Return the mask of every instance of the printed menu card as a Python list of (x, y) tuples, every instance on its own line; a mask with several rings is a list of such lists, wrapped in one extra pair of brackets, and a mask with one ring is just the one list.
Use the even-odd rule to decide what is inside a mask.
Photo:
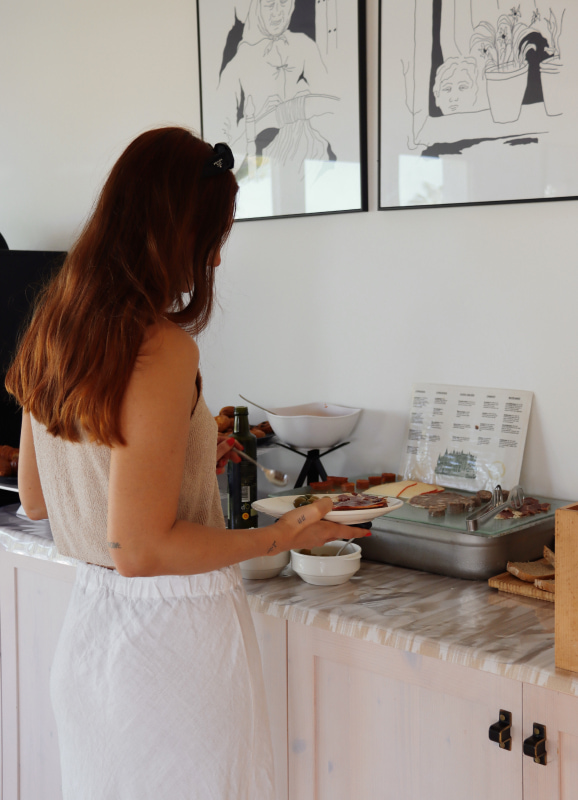
[(482, 489), (493, 489), (497, 483), (505, 489), (510, 489), (519, 482), (533, 393), (528, 391), (420, 383), (413, 386), (407, 432), (399, 471), (404, 479), (411, 479), (457, 489), (475, 491)]

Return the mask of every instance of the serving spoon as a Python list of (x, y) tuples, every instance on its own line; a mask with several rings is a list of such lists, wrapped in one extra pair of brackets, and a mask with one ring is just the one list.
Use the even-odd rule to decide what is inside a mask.
[(268, 481), (273, 484), (279, 486), (286, 486), (288, 481), (288, 476), (285, 474), (278, 470), (266, 468), (260, 464), (253, 458), (243, 451), (235, 449), (235, 453), (255, 465), (260, 469), (261, 469)]
[[(361, 523), (354, 525), (348, 527), (355, 528), (360, 528), (369, 531), (372, 527), (371, 521), (366, 523)], [(338, 556), (342, 553), (344, 549), (357, 538), (357, 536), (351, 538), (343, 544), (335, 555)], [(371, 534), (367, 532), (366, 536)]]
[(340, 547), (338, 551), (335, 555), (335, 556), (339, 556), (348, 545), (353, 542), (356, 537), (352, 537), (352, 538), (345, 542), (342, 547)]
[(238, 395), (244, 400), (252, 405), (257, 407), (266, 412), (273, 415), (277, 415), (276, 412), (269, 410), (258, 404), (252, 401), (240, 394)]

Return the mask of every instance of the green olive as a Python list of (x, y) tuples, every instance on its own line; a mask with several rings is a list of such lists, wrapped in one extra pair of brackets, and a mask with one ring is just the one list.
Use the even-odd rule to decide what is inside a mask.
[(293, 502), (294, 507), (297, 508), (307, 504), (311, 502), (310, 501), (306, 496), (297, 496)]

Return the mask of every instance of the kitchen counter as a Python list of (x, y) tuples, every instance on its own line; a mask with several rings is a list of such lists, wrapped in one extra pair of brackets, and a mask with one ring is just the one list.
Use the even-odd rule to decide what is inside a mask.
[(467, 581), (362, 560), (360, 571), (348, 583), (340, 586), (320, 587), (306, 584), (287, 567), (278, 577), (263, 581), (245, 581), (252, 610), (359, 639), (466, 666), (569, 694), (578, 695), (578, 674), (555, 668), (554, 660), (554, 603), (511, 595), (490, 588), (485, 581)]
[[(527, 683), (578, 696), (578, 674), (555, 668), (554, 660), (554, 605), (545, 601), (505, 594), (490, 588), (485, 581), (467, 581), (362, 560), (360, 570), (349, 583), (340, 586), (320, 587), (306, 584), (287, 567), (278, 577), (269, 580), (244, 581), (252, 610), (271, 616), (321, 628), (332, 632), (500, 675)], [(34, 534), (40, 524), (16, 518), (15, 507), (0, 508), (0, 546), (13, 552), (74, 565), (74, 560), (57, 555), (53, 540)]]

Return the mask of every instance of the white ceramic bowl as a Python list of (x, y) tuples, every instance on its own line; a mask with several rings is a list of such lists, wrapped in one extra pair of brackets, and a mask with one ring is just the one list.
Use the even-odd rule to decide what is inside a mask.
[(342, 406), (320, 402), (289, 407), (271, 408), (272, 413), (267, 412), (267, 418), (275, 434), (283, 441), (292, 446), (311, 449), (330, 447), (344, 441), (352, 432), (358, 420), (361, 409)]
[(243, 579), (265, 579), (273, 577), (279, 574), (282, 570), (290, 561), (290, 553), (286, 551), (275, 555), (258, 557), (240, 562), (240, 567)]
[(335, 555), (345, 542), (337, 540), (311, 550), (312, 554), (308, 555), (299, 550), (291, 550), (291, 567), (305, 582), (316, 585), (337, 585), (345, 583), (359, 570), (361, 558), (361, 546), (351, 542), (340, 556)]

